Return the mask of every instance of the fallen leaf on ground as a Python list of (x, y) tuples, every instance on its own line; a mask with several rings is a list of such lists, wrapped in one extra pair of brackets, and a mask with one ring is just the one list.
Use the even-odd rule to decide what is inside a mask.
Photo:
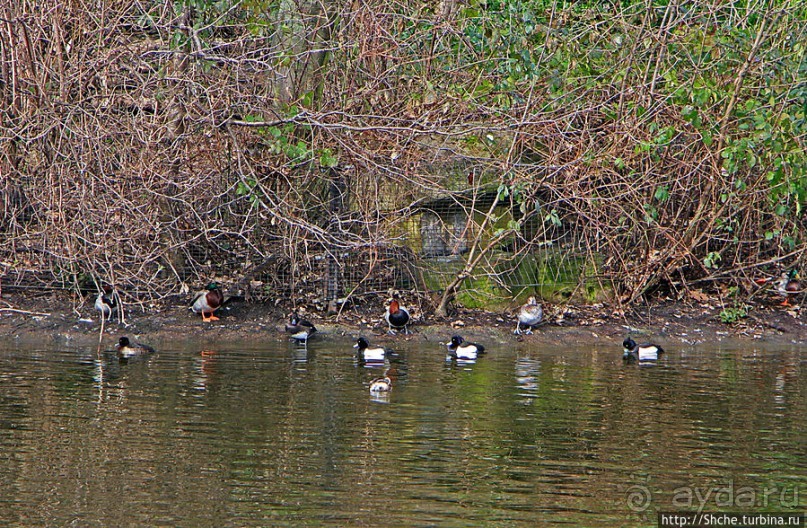
[(704, 293), (700, 290), (693, 290), (689, 292), (690, 297), (695, 300), (699, 302), (705, 302), (709, 300), (711, 298), (706, 294)]

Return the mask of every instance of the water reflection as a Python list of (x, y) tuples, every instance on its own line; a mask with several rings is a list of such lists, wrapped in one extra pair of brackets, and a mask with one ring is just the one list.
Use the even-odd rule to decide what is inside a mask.
[(539, 359), (528, 357), (518, 357), (515, 362), (515, 376), (516, 382), (520, 390), (521, 402), (526, 405), (530, 404), (532, 400), (538, 396), (538, 381), (541, 363)]
[(477, 363), (477, 359), (468, 359), (458, 358), (449, 354), (445, 358), (445, 362), (449, 365), (453, 365), (459, 367), (464, 367), (468, 369)]
[[(163, 525), (272, 526), (311, 524), (574, 526), (620, 526), (642, 524), (642, 515), (671, 508), (675, 490), (683, 486), (706, 490), (730, 480), (734, 486), (807, 488), (807, 461), (804, 456), (803, 412), (807, 406), (806, 355), (804, 349), (768, 350), (688, 348), (671, 352), (654, 369), (623, 365), (620, 350), (565, 347), (554, 349), (531, 349), (528, 343), (498, 347), (474, 363), (446, 362), (443, 349), (428, 343), (395, 342), (397, 354), (376, 365), (358, 362), (348, 342), (311, 341), (303, 359), (290, 343), (217, 343), (210, 349), (193, 342), (158, 347), (159, 354), (123, 365), (89, 347), (6, 344), (0, 348), (0, 450), (6, 457), (0, 468), (0, 518), (17, 525)], [(632, 511), (626, 493), (631, 488), (649, 491), (647, 510)], [(369, 382), (387, 374), (394, 388), (386, 393), (370, 394)]]
[(291, 355), (294, 362), (299, 363), (306, 363), (309, 359), (313, 359), (313, 349), (309, 352), (308, 340), (302, 342), (294, 341), (290, 341)]
[(193, 389), (204, 392), (207, 391), (211, 384), (216, 382), (218, 371), (218, 358), (219, 352), (211, 349), (203, 349), (198, 354), (195, 361), (195, 375), (193, 379)]
[(371, 402), (386, 404), (390, 403), (391, 392), (370, 391), (369, 393)]

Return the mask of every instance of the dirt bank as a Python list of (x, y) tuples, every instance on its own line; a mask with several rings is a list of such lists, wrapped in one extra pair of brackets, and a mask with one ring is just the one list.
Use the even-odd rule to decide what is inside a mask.
[[(437, 319), (414, 309), (413, 335), (387, 336), (381, 317), (382, 306), (354, 307), (336, 317), (309, 311), (304, 314), (325, 334), (348, 338), (364, 333), (380, 343), (398, 340), (439, 340), (457, 332), (476, 338), (484, 337), (496, 341), (529, 340), (536, 343), (559, 344), (581, 344), (607, 341), (619, 344), (627, 332), (663, 343), (699, 344), (735, 339), (772, 341), (801, 344), (807, 342), (807, 330), (799, 307), (781, 307), (772, 301), (751, 306), (747, 317), (734, 324), (720, 322), (721, 305), (704, 301), (700, 303), (663, 302), (650, 306), (636, 306), (626, 314), (607, 306), (546, 306), (546, 322), (531, 336), (513, 336), (514, 318), (512, 313), (495, 313), (461, 310), (448, 319)], [(130, 335), (156, 343), (185, 336), (209, 336), (214, 340), (271, 339), (287, 339), (282, 331), (289, 310), (269, 305), (235, 302), (218, 312), (219, 322), (203, 323), (200, 316), (192, 313), (183, 298), (157, 306), (126, 306), (125, 323), (114, 321), (105, 325), (105, 334), (111, 343), (120, 335)], [(82, 342), (97, 339), (101, 320), (93, 305), (94, 298), (78, 298), (63, 292), (40, 294), (4, 293), (0, 305), (0, 332), (4, 337), (67, 338)]]

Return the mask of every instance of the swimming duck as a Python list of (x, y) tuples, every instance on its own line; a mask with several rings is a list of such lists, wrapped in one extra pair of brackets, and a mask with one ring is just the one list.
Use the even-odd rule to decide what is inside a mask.
[(383, 362), (387, 354), (387, 350), (382, 347), (371, 347), (367, 339), (363, 337), (359, 337), (353, 347), (356, 348), (360, 358), (367, 362)]
[(651, 361), (657, 361), (664, 351), (660, 346), (650, 343), (637, 344), (632, 338), (628, 337), (623, 341), (623, 360), (629, 362), (640, 361), (638, 362)]
[(388, 334), (393, 335), (395, 334), (393, 328), (398, 329), (403, 328), (404, 334), (409, 334), (407, 327), (407, 325), (410, 319), (410, 313), (403, 307), (402, 307), (397, 299), (393, 299), (390, 303), (388, 310), (384, 313), (384, 318), (389, 327)]
[(218, 283), (212, 282), (207, 285), (205, 289), (197, 293), (193, 299), (191, 305), (192, 312), (202, 314), (202, 320), (206, 322), (220, 320), (213, 313), (224, 303), (224, 297), (222, 292)]
[(514, 334), (520, 335), (522, 333), (521, 328), (522, 325), (527, 327), (524, 333), (527, 334), (532, 334), (532, 328), (540, 323), (543, 318), (543, 310), (541, 305), (537, 301), (536, 297), (532, 296), (528, 298), (527, 303), (520, 307), (517, 316), (517, 325)]
[(392, 381), (390, 377), (384, 376), (372, 380), (369, 385), (369, 391), (372, 393), (385, 392), (389, 392), (392, 387)]
[(154, 353), (155, 351), (152, 347), (139, 343), (131, 343), (128, 337), (120, 337), (118, 344), (116, 346), (117, 352), (119, 357), (127, 359), (133, 357)]
[(466, 343), (462, 337), (458, 335), (451, 337), (451, 341), (445, 344), (447, 347), (450, 355), (458, 359), (469, 360), (475, 360), (479, 354), (483, 354), (485, 350), (484, 346), (474, 343)]
[(118, 297), (117, 293), (111, 285), (107, 284), (102, 284), (102, 291), (95, 300), (95, 309), (101, 313), (102, 320), (109, 321), (111, 318), (114, 310), (118, 307), (117, 298)]

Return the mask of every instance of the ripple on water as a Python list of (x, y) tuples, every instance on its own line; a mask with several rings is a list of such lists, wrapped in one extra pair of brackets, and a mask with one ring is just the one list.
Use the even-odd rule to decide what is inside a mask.
[[(123, 365), (89, 347), (0, 347), (0, 451), (9, 455), (0, 469), (0, 519), (25, 519), (25, 524), (57, 525), (152, 524), (237, 526), (321, 524), (442, 525), (494, 524), (515, 525), (623, 526), (630, 515), (624, 490), (640, 484), (652, 492), (653, 508), (671, 506), (673, 491), (683, 486), (750, 485), (807, 486), (802, 422), (807, 399), (805, 350), (671, 350), (661, 362), (652, 366), (623, 365), (619, 349), (532, 348), (527, 341), (514, 348), (491, 342), (488, 354), (471, 365), (445, 361), (445, 349), (414, 341), (396, 343), (396, 356), (382, 367), (356, 365), (350, 344), (322, 338), (301, 351), (285, 342), (160, 344), (155, 356)], [(393, 388), (380, 405), (368, 392), (368, 382), (394, 367)]]

